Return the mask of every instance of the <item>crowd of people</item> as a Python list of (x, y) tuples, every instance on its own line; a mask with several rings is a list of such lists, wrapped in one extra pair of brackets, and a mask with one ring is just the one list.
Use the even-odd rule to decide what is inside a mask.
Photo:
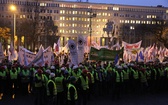
[(116, 100), (122, 98), (122, 94), (142, 94), (159, 92), (163, 91), (167, 91), (168, 87), (168, 63), (148, 62), (149, 63), (139, 62), (135, 62), (125, 63), (121, 61), (117, 66), (110, 62), (96, 61), (98, 62), (89, 62), (81, 63), (78, 65), (74, 65), (70, 66), (66, 64), (61, 65), (57, 62), (50, 66), (46, 65), (41, 67), (32, 65), (31, 67), (22, 66), (15, 62), (13, 64), (9, 63), (1, 63), (0, 70), (0, 99), (2, 100), (4, 95), (10, 94), (12, 99), (17, 96), (17, 90), (20, 90), (23, 95), (31, 94), (35, 96), (34, 103), (36, 105), (87, 105), (87, 103), (92, 97), (99, 96), (109, 95), (110, 93), (111, 98)]

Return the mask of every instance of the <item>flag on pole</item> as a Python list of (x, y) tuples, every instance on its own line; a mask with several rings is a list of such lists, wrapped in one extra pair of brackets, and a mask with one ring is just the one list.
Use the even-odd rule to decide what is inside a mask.
[(71, 60), (72, 64), (77, 65), (78, 65), (78, 58), (77, 47), (74, 41), (72, 40), (68, 40), (68, 45), (70, 53)]
[(117, 53), (114, 61), (114, 65), (117, 65), (119, 61), (119, 57)]

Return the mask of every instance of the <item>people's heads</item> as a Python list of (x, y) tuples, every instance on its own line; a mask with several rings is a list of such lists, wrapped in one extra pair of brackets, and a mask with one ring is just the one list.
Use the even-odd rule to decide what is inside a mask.
[(55, 73), (50, 73), (50, 78), (53, 79), (55, 78)]
[(123, 69), (123, 67), (119, 65), (118, 65), (116, 69), (119, 71), (122, 71)]
[(38, 69), (37, 72), (38, 75), (42, 75), (43, 71), (40, 69)]
[(68, 70), (65, 70), (64, 73), (65, 76), (68, 76), (69, 74)]
[(73, 65), (73, 70), (76, 71), (78, 70), (78, 66), (76, 64), (74, 67)]
[(87, 75), (88, 71), (84, 69), (83, 71), (82, 69), (82, 73), (83, 75)]
[(76, 78), (73, 76), (72, 75), (69, 79), (71, 83), (75, 83), (76, 82)]
[(45, 73), (49, 75), (51, 72), (48, 68), (45, 72), (47, 72)]

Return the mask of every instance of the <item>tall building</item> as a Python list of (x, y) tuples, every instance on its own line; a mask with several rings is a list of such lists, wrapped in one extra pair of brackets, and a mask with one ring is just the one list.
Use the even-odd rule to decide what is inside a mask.
[[(109, 33), (109, 37), (114, 36), (116, 40), (125, 41), (129, 43), (134, 43), (140, 40), (143, 40), (143, 46), (147, 46), (156, 42), (153, 36), (147, 33), (143, 33), (143, 35), (136, 34), (139, 30), (136, 27), (141, 24), (155, 24), (159, 21), (154, 21), (154, 19), (159, 19), (168, 20), (168, 7), (158, 6), (137, 6), (129, 5), (107, 4), (100, 3), (78, 2), (70, 2), (54, 0), (0, 0), (0, 18), (8, 22), (12, 28), (13, 24), (13, 13), (9, 9), (9, 4), (14, 4), (17, 8), (16, 14), (16, 18), (17, 22), (16, 23), (23, 19), (27, 19), (26, 20), (35, 18), (38, 9), (39, 22), (40, 21), (45, 19), (54, 20), (54, 25), (58, 26), (58, 30), (59, 30), (57, 35), (61, 36), (61, 45), (64, 46), (67, 42), (67, 40), (72, 39), (76, 41), (78, 35), (82, 35), (87, 37), (89, 43), (91, 35), (91, 41), (94, 41), (101, 45), (107, 45), (109, 41), (108, 34), (107, 36), (106, 30), (111, 29), (111, 32)], [(46, 34), (46, 30), (40, 30), (43, 31), (37, 41), (38, 45), (42, 44), (47, 46), (50, 41), (46, 40), (48, 36)], [(112, 24), (108, 26), (108, 21)], [(44, 21), (43, 24), (40, 24), (41, 26), (44, 25)]]

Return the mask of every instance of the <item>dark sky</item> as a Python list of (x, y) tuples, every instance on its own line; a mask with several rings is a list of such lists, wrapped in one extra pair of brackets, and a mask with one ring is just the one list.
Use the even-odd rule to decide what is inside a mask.
[[(147, 6), (152, 6), (163, 5), (164, 7), (168, 7), (168, 0), (89, 0), (89, 2), (98, 3), (104, 3), (113, 4), (117, 4), (132, 5)], [(66, 1), (78, 1), (76, 0), (63, 0)], [(84, 2), (87, 0), (82, 0)]]

